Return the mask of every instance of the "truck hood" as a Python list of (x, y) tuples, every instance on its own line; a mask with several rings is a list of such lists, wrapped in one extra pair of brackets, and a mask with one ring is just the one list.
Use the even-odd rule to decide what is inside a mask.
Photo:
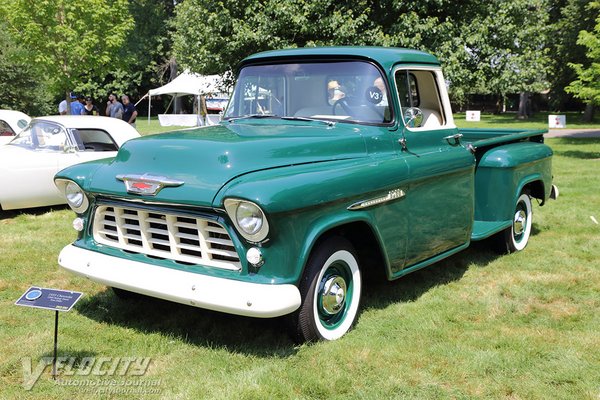
[[(121, 148), (113, 161), (97, 169), (87, 186), (88, 191), (115, 196), (141, 197), (153, 201), (210, 207), (217, 192), (230, 180), (250, 172), (294, 165), (364, 157), (367, 153), (364, 140), (360, 133), (362, 127), (349, 124), (338, 124), (327, 127), (317, 122), (299, 123), (293, 122), (285, 123), (261, 120), (258, 124), (247, 121), (228, 123), (218, 126), (143, 137), (129, 141)], [(180, 187), (164, 187), (156, 196), (145, 196), (128, 194), (124, 183), (115, 177), (119, 175), (140, 175), (144, 174), (163, 177), (184, 182)]]

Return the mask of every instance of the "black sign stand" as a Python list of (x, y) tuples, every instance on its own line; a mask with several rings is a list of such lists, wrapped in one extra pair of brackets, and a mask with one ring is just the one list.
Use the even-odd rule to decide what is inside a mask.
[(57, 351), (57, 345), (58, 331), (59, 311), (55, 311), (55, 319), (54, 340), (54, 346), (53, 359), (52, 376), (53, 380), (56, 380), (56, 373)]
[(52, 378), (56, 380), (57, 372), (56, 374), (57, 353), (58, 331), (59, 311), (66, 312), (70, 310), (84, 293), (54, 289), (42, 288), (34, 287), (30, 287), (19, 299), (15, 304), (21, 306), (54, 310), (55, 314), (54, 341), (52, 374)]

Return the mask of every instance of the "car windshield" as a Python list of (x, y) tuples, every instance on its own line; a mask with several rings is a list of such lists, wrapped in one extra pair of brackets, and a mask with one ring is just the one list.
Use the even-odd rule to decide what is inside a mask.
[(268, 65), (253, 65), (244, 67), (240, 72), (234, 92), (225, 114), (223, 118), (233, 120), (243, 118), (272, 118), (329, 120), (373, 124), (385, 124), (392, 120), (387, 84), (379, 69), (370, 63), (362, 61), (343, 61), (345, 62), (292, 63)]
[(9, 144), (23, 147), (34, 150), (48, 150), (63, 151), (67, 142), (67, 134), (65, 130), (61, 125), (46, 121), (33, 121), (12, 140)]

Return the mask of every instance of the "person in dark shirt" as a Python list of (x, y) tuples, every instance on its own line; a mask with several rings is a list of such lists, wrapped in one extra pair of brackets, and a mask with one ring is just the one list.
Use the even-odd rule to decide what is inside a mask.
[(99, 110), (96, 105), (93, 104), (93, 102), (92, 98), (88, 96), (85, 100), (85, 104), (84, 107), (82, 111), (82, 115), (99, 115)]
[(131, 125), (135, 127), (135, 123), (138, 113), (135, 107), (130, 101), (128, 96), (123, 94), (122, 98), (122, 102), (124, 110), (122, 119), (127, 122)]

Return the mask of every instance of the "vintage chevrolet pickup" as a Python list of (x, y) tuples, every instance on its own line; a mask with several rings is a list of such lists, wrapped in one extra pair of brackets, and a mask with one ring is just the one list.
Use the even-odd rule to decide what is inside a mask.
[(120, 296), (135, 292), (198, 307), (254, 317), (285, 316), (299, 341), (334, 340), (347, 333), (357, 318), (364, 276), (375, 271), (393, 280), (465, 249), (471, 241), (491, 238), (505, 253), (524, 249), (532, 231), (532, 197), (542, 204), (558, 195), (551, 173), (552, 150), (544, 144), (543, 131), (458, 129), (454, 123), (440, 62), (431, 54), (407, 49), (363, 47), (293, 49), (260, 53), (241, 61), (235, 89), (219, 126), (148, 136), (127, 142), (113, 159), (94, 161), (70, 167), (56, 174), (55, 182), (77, 215), (73, 225), (78, 232), (77, 240), (60, 252), (59, 264), (68, 270), (114, 288)]

